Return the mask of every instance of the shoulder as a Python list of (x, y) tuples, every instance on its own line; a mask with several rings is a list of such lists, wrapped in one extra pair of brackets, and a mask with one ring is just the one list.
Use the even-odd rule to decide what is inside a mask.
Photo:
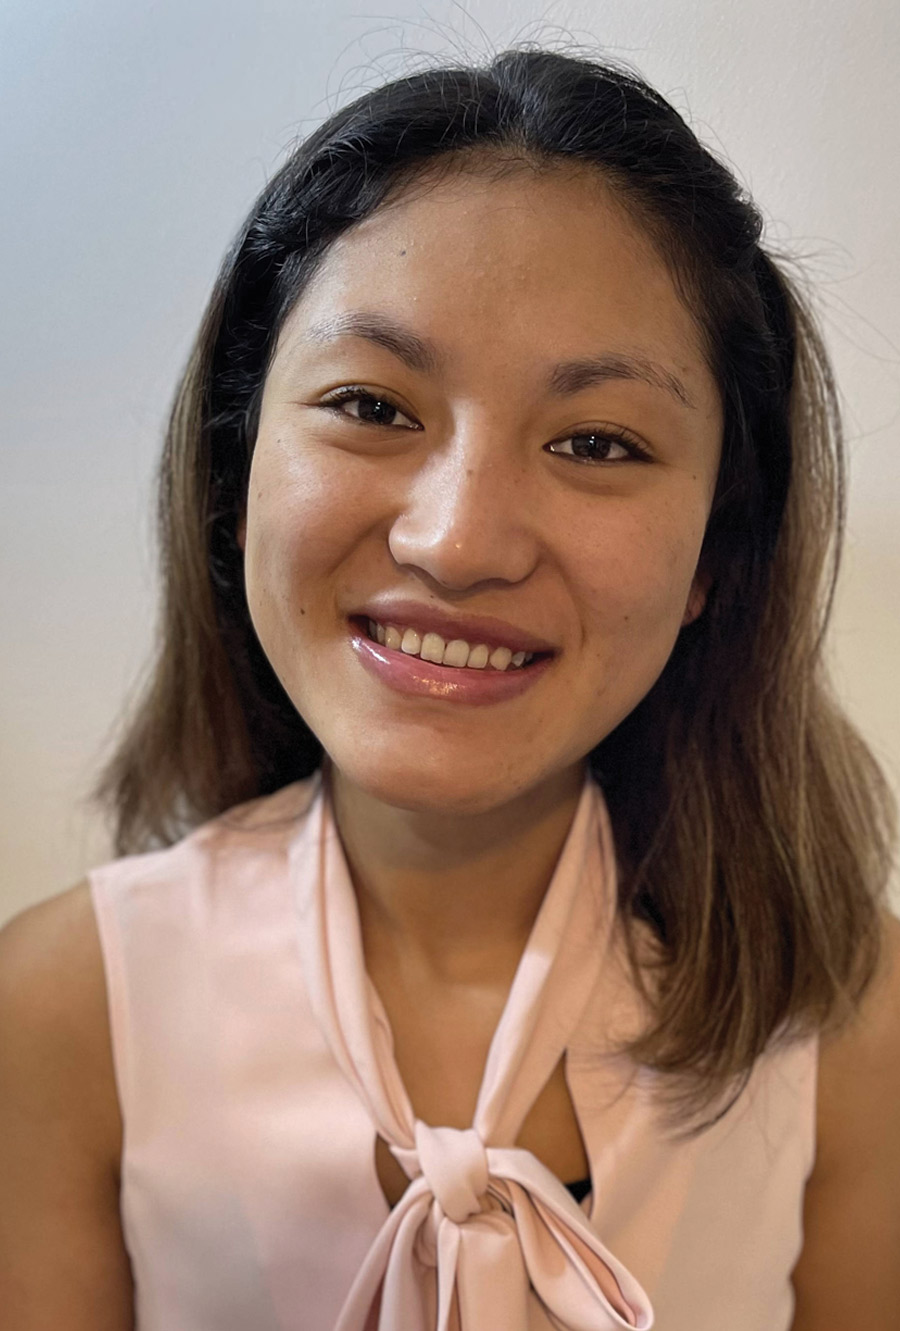
[(900, 1165), (900, 920), (885, 911), (882, 916), (882, 949), (878, 970), (854, 1017), (838, 1033), (821, 1039), (817, 1102), (817, 1154), (816, 1173), (822, 1178), (845, 1167), (849, 1151), (858, 1159), (895, 1147)]
[(828, 1321), (847, 1326), (865, 1321), (875, 1331), (895, 1326), (896, 1311), (900, 1304), (900, 1271), (895, 1260), (900, 1247), (900, 921), (885, 911), (882, 920), (882, 951), (878, 970), (855, 1015), (842, 1029), (820, 1041), (816, 1118), (817, 1134), (816, 1158), (804, 1201), (804, 1247), (793, 1277), (798, 1300), (794, 1331), (812, 1331)]
[(28, 1086), (36, 1097), (45, 1097), (47, 1104), (64, 1105), (69, 1116), (77, 1119), (85, 1148), (117, 1167), (121, 1138), (121, 1121), (113, 1067), (104, 965), (88, 879), (17, 914), (0, 929), (0, 1059), (6, 1071)]
[(99, 942), (92, 905), (89, 880), (85, 879), (74, 886), (25, 909), (12, 917), (0, 930), (0, 983), (5, 1001), (14, 1003), (24, 984), (32, 1001), (39, 1001), (42, 1008), (54, 1004), (63, 989), (82, 993), (97, 981), (96, 964), (100, 959)]
[(122, 1330), (133, 1326), (133, 1278), (121, 1224), (119, 1164), (121, 1137), (107, 1029), (103, 972), (87, 882), (15, 915), (0, 931), (0, 1174), (3, 1202), (0, 1208), (0, 1304), (14, 1325)]

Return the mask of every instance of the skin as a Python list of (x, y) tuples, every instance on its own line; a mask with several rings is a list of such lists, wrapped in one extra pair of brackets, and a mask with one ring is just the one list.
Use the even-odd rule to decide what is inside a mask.
[[(336, 816), (356, 885), (370, 965), (377, 947), (434, 976), (508, 984), (574, 813), (588, 751), (631, 711), (660, 674), (683, 624), (703, 608), (703, 580), (697, 566), (720, 458), (722, 410), (693, 319), (679, 298), (666, 267), (596, 174), (558, 170), (541, 176), (523, 170), (499, 181), (468, 172), (404, 192), (336, 242), (285, 324), (265, 386), (250, 479), (244, 540), (248, 603), (260, 642), (290, 697), (334, 763)], [(539, 683), (519, 698), (486, 707), (397, 695), (362, 669), (349, 646), (346, 616), (374, 594), (395, 593), (458, 611), (494, 615), (554, 643), (557, 658)], [(553, 362), (613, 352), (640, 352), (679, 377), (693, 405), (662, 388), (631, 380), (610, 380), (561, 398), (542, 384)], [(444, 363), (427, 371), (410, 369), (393, 352), (358, 335), (315, 340), (313, 327), (350, 311), (383, 312), (438, 345)], [(641, 461), (614, 443), (605, 461), (575, 461), (571, 436), (604, 426), (629, 431), (648, 453)], [(389, 425), (360, 422), (358, 403), (327, 410), (322, 399), (342, 385), (360, 385), (400, 408)]]
[[(358, 898), (367, 967), (388, 1011), (399, 1069), (415, 1112), (426, 1121), (469, 1126), (488, 1048), (522, 950), (574, 813), (586, 755), (635, 706), (658, 677), (682, 626), (702, 612), (708, 581), (698, 561), (720, 458), (722, 407), (693, 322), (656, 252), (596, 175), (563, 170), (491, 181), (471, 172), (403, 193), (337, 242), (284, 327), (265, 387), (244, 526), (248, 596), (256, 631), (283, 684), (333, 760), (336, 816)], [(804, 1198), (802, 1251), (794, 1271), (795, 1331), (895, 1327), (900, 1289), (900, 924), (884, 914), (884, 963), (854, 1022), (821, 1043), (816, 1102), (816, 1159)], [(371, 595), (387, 592), (499, 617), (534, 631), (558, 648), (554, 666), (531, 692), (501, 705), (473, 710), (439, 700), (398, 697), (366, 674), (348, 649), (345, 617)], [(565, 1181), (584, 1176), (588, 1164), (561, 1062), (532, 1108), (518, 1140)], [(613, 379), (560, 400), (542, 386), (549, 362), (619, 351), (641, 352), (679, 376), (692, 406), (648, 384)], [(442, 367), (412, 371), (387, 349), (357, 337), (309, 342), (316, 322), (360, 309), (387, 313), (439, 346)], [(644, 444), (651, 459), (577, 463), (552, 451), (555, 441), (604, 425), (625, 428)], [(385, 395), (403, 414), (380, 427), (321, 410), (326, 393), (348, 383)], [(375, 1167), (388, 1200), (399, 1199), (408, 1181), (379, 1138)]]
[[(333, 758), (337, 817), (359, 899), (368, 967), (388, 1009), (398, 1064), (415, 1110), (427, 1121), (467, 1127), (483, 1062), (522, 944), (568, 829), (587, 751), (638, 701), (660, 670), (684, 620), (702, 611), (705, 579), (697, 561), (718, 460), (719, 409), (692, 326), (660, 262), (594, 178), (561, 174), (493, 183), (467, 175), (424, 195), (408, 194), (339, 241), (287, 326), (268, 378), (251, 480), (245, 538), (249, 596), (257, 631), (286, 688)], [(0, 931), (0, 1302), (10, 1331), (131, 1331), (135, 1293), (119, 1210), (123, 1128), (113, 1064), (105, 973), (87, 881), (20, 913)], [(793, 1331), (896, 1331), (900, 1291), (900, 924), (885, 914), (883, 966), (853, 1022), (822, 1043), (817, 1082), (815, 1165), (806, 1190)], [(502, 706), (474, 709), (390, 695), (364, 673), (346, 648), (345, 613), (374, 592), (399, 591), (526, 626), (557, 644), (558, 659), (536, 690)], [(351, 338), (312, 354), (302, 337), (314, 317), (355, 308), (389, 310), (439, 342), (449, 358), (444, 373), (413, 373), (382, 348)], [(610, 381), (563, 402), (537, 388), (546, 361), (621, 348), (645, 351), (682, 376), (695, 410), (643, 385)], [(557, 1068), (526, 1120), (519, 1141), (565, 1181), (585, 1173), (583, 1149), (561, 1071)], [(547, 452), (547, 443), (601, 422), (627, 426), (648, 443), (652, 464), (577, 464)], [(419, 433), (354, 424), (320, 410), (321, 396), (343, 382), (383, 390), (426, 427)], [(408, 1182), (392, 1157), (375, 1147), (379, 1180), (392, 1201)]]

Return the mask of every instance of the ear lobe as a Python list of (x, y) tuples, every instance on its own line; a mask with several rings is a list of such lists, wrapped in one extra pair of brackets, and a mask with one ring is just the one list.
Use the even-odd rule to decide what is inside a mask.
[(708, 573), (698, 570), (693, 580), (682, 620), (682, 628), (694, 622), (700, 615), (705, 607), (712, 581)]

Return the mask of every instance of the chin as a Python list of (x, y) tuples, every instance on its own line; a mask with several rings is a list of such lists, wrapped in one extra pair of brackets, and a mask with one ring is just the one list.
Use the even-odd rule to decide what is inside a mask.
[(514, 799), (541, 779), (524, 780), (521, 772), (514, 773), (501, 763), (493, 764), (481, 758), (471, 763), (450, 764), (438, 754), (427, 757), (412, 754), (407, 760), (396, 753), (381, 754), (376, 746), (363, 756), (358, 747), (347, 753), (340, 744), (328, 753), (332, 762), (346, 782), (380, 803), (411, 812), (468, 816), (486, 813)]

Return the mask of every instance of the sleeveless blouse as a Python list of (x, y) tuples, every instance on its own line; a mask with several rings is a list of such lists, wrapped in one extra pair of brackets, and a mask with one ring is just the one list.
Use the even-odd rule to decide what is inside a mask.
[[(133, 1272), (137, 1331), (560, 1331), (609, 1331), (620, 1327), (688, 1331), (789, 1331), (794, 1312), (790, 1274), (801, 1251), (803, 1194), (814, 1159), (817, 1038), (774, 1043), (757, 1061), (740, 1096), (714, 1124), (689, 1137), (671, 1127), (658, 1099), (659, 1076), (619, 1052), (616, 1044), (645, 1020), (625, 963), (609, 821), (601, 791), (589, 772), (558, 862), (526, 945), (489, 1051), (472, 1126), (464, 1131), (416, 1120), (394, 1059), (388, 1016), (366, 971), (355, 894), (332, 812), (327, 762), (318, 773), (214, 818), (169, 848), (112, 860), (89, 874), (106, 978), (114, 1068), (123, 1121), (120, 1211)], [(570, 1188), (516, 1141), (524, 1118), (561, 1058), (590, 1167), (590, 1190)], [(380, 1189), (375, 1166), (375, 1136), (382, 1136), (411, 1182), (392, 1209)]]

